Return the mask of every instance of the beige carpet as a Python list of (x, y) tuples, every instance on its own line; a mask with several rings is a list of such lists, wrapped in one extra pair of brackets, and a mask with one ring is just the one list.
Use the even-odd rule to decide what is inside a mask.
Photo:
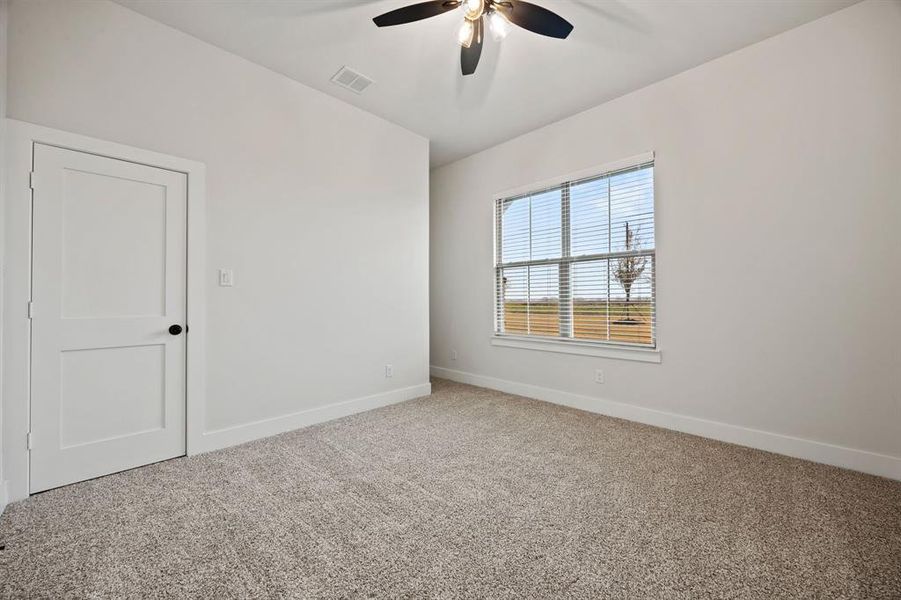
[(901, 483), (438, 380), (432, 396), (194, 458), (174, 460), (44, 493), (9, 507), (0, 522), (0, 596), (11, 598), (651, 598), (901, 598)]

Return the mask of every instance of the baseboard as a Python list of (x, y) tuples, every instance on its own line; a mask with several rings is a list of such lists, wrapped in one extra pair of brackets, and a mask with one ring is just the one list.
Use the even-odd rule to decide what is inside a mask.
[(227, 428), (205, 432), (199, 445), (199, 452), (206, 452), (244, 443), (346, 416), (428, 395), (431, 393), (431, 384), (424, 383), (355, 399), (335, 403), (273, 418), (266, 419)]
[(607, 400), (461, 371), (433, 366), (429, 369), (433, 376), (571, 407), (583, 410), (740, 445), (816, 462), (863, 472), (901, 481), (901, 458), (774, 433)]

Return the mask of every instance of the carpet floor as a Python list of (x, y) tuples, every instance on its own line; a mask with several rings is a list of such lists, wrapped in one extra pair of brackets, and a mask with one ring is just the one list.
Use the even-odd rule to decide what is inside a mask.
[(204, 455), (170, 461), (46, 492), (8, 507), (0, 521), (0, 598), (705, 598), (901, 598), (901, 483), (437, 379), (431, 396)]

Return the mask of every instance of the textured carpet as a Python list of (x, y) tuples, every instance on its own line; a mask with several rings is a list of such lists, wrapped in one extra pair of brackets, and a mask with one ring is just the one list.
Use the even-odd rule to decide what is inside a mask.
[(901, 598), (901, 483), (436, 379), (432, 396), (197, 457), (178, 459), (50, 491), (9, 507), (0, 520), (0, 596), (20, 598), (630, 598)]

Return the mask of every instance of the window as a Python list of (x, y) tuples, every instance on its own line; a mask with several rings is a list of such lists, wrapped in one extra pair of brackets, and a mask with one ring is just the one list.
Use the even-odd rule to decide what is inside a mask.
[(496, 200), (496, 334), (500, 336), (528, 336), (607, 345), (622, 345), (655, 348), (655, 254), (653, 161), (633, 167), (573, 181), (523, 195)]

